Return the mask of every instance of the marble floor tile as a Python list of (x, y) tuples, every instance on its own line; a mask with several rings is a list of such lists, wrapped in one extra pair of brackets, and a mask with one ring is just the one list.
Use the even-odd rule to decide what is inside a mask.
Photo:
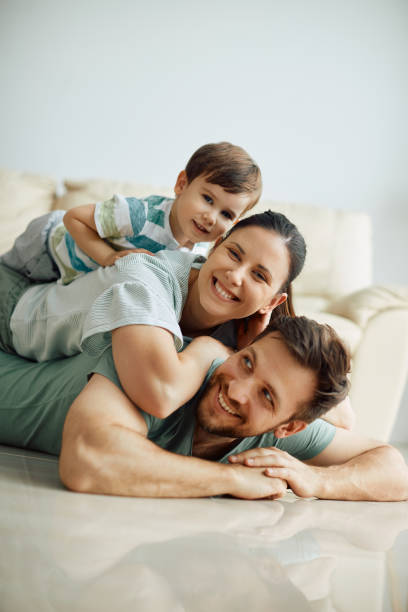
[(136, 499), (71, 493), (59, 481), (57, 460), (47, 455), (0, 446), (0, 612), (98, 611), (139, 612), (226, 612), (301, 611), (328, 612), (402, 612), (408, 608), (408, 502), (385, 503), (302, 500), (289, 493), (280, 501), (248, 501), (225, 498), (182, 500)]

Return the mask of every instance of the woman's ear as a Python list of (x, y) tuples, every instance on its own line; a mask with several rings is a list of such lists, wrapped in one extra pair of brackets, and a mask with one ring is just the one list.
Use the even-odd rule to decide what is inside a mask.
[(276, 295), (267, 306), (260, 308), (258, 312), (261, 314), (265, 314), (268, 312), (270, 312), (283, 303), (287, 300), (287, 293), (282, 293)]
[(187, 176), (185, 170), (183, 170), (179, 173), (174, 189), (174, 191), (176, 195), (180, 195), (184, 189), (185, 189), (188, 184)]

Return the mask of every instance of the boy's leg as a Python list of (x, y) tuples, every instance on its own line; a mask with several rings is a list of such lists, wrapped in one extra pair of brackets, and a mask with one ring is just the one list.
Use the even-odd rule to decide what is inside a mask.
[(26, 277), (7, 267), (0, 264), (0, 349), (6, 352), (15, 353), (10, 325), (10, 319), (15, 307), (21, 296), (32, 284)]
[(49, 253), (48, 246), (48, 237), (51, 229), (62, 222), (65, 211), (60, 210), (56, 210), (41, 216), (31, 221), (24, 232), (16, 239), (12, 249), (0, 257), (0, 262), (24, 275), (28, 278), (35, 281), (50, 282), (59, 278), (59, 272)]

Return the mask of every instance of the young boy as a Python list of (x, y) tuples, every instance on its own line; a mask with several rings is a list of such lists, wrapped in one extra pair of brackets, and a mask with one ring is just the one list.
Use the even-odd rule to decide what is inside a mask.
[(59, 278), (60, 283), (67, 284), (79, 276), (101, 266), (113, 265), (115, 260), (137, 249), (155, 253), (163, 249), (176, 249), (182, 247), (199, 251), (198, 243), (211, 243), (226, 232), (242, 214), (254, 206), (261, 195), (262, 185), (260, 169), (244, 149), (226, 142), (203, 145), (192, 155), (185, 168), (178, 176), (175, 187), (175, 200), (155, 195), (141, 199), (116, 195), (107, 201), (75, 207), (67, 212), (58, 210), (33, 220), (16, 240), (12, 249), (1, 257), (1, 262), (37, 281), (51, 281)]

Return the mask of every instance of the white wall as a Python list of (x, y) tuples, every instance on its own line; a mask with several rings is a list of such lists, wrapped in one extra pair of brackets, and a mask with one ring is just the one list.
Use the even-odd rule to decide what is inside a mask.
[[(171, 184), (193, 150), (205, 142), (226, 139), (246, 147), (263, 168), (265, 196), (269, 198), (369, 211), (374, 220), (375, 282), (408, 283), (408, 225), (407, 116), (408, 98), (408, 3), (404, 0), (210, 0), (206, 2), (153, 0), (143, 3), (136, 0), (0, 0), (0, 72), (2, 92), (0, 102), (0, 165), (63, 177), (105, 177), (133, 179), (158, 184)], [(396, 439), (408, 439), (408, 419), (406, 408), (398, 424)]]

